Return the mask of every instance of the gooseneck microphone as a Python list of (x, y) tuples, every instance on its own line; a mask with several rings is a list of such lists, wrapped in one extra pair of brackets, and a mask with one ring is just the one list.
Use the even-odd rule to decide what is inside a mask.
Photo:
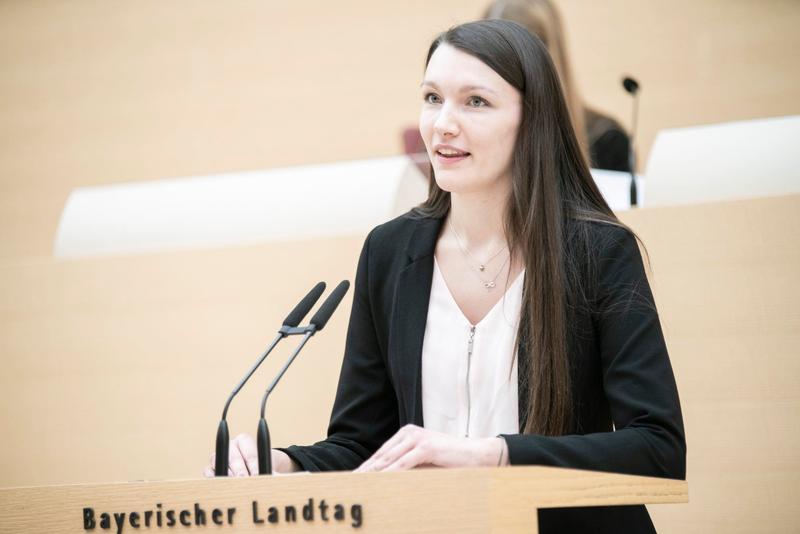
[(631, 207), (637, 206), (637, 191), (635, 175), (636, 165), (636, 161), (634, 147), (634, 142), (637, 128), (638, 114), (638, 97), (639, 85), (637, 81), (630, 77), (625, 77), (622, 81), (623, 89), (633, 96), (633, 107), (629, 148), (629, 163), (631, 176), (630, 195), (630, 203)]
[(325, 282), (319, 282), (295, 307), (285, 319), (277, 335), (269, 346), (234, 389), (226, 401), (218, 428), (216, 440), (215, 476), (227, 476), (228, 468), (229, 440), (229, 433), (226, 418), (229, 406), (232, 400), (275, 347), (280, 340), (290, 335), (295, 334), (294, 330), (319, 299), (326, 287)]
[(323, 329), (343, 298), (351, 285), (346, 280), (339, 283), (313, 316), (308, 326), (298, 328), (304, 336), (299, 344), (267, 388), (262, 399), (260, 417), (257, 433), (257, 442), (259, 471), (259, 475), (268, 475), (272, 474), (270, 433), (265, 418), (265, 409), (267, 400), (281, 378), (309, 339), (317, 332)]

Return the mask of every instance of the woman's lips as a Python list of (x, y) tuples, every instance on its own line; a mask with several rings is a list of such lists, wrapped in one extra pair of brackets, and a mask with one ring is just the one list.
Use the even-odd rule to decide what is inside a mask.
[(460, 162), (470, 157), (470, 153), (463, 153), (446, 155), (436, 150), (436, 160), (442, 165), (452, 165)]

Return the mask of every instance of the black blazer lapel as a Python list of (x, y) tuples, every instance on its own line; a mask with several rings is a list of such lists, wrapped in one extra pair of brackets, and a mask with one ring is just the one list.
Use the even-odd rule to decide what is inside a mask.
[(443, 219), (419, 219), (406, 247), (409, 262), (401, 271), (397, 279), (389, 340), (389, 362), (400, 382), (396, 385), (400, 408), (399, 421), (401, 425), (409, 423), (423, 426), (421, 376), (421, 358), (433, 272), (433, 261), (435, 247)]

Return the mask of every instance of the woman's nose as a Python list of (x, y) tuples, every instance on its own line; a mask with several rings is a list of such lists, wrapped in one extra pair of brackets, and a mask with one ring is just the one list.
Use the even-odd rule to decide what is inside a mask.
[(435, 133), (441, 136), (456, 136), (460, 131), (458, 122), (458, 118), (452, 108), (446, 104), (441, 109), (435, 121), (434, 126)]

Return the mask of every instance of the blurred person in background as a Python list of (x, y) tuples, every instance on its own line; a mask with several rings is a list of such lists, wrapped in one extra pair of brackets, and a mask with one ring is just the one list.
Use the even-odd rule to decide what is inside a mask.
[(585, 105), (574, 82), (567, 53), (561, 17), (552, 2), (548, 0), (496, 0), (485, 11), (484, 18), (509, 20), (519, 23), (542, 40), (549, 52), (558, 73), (569, 109), (576, 135), (585, 153), (587, 149), (591, 168), (630, 172), (629, 153), (630, 139), (619, 123), (612, 118)]

